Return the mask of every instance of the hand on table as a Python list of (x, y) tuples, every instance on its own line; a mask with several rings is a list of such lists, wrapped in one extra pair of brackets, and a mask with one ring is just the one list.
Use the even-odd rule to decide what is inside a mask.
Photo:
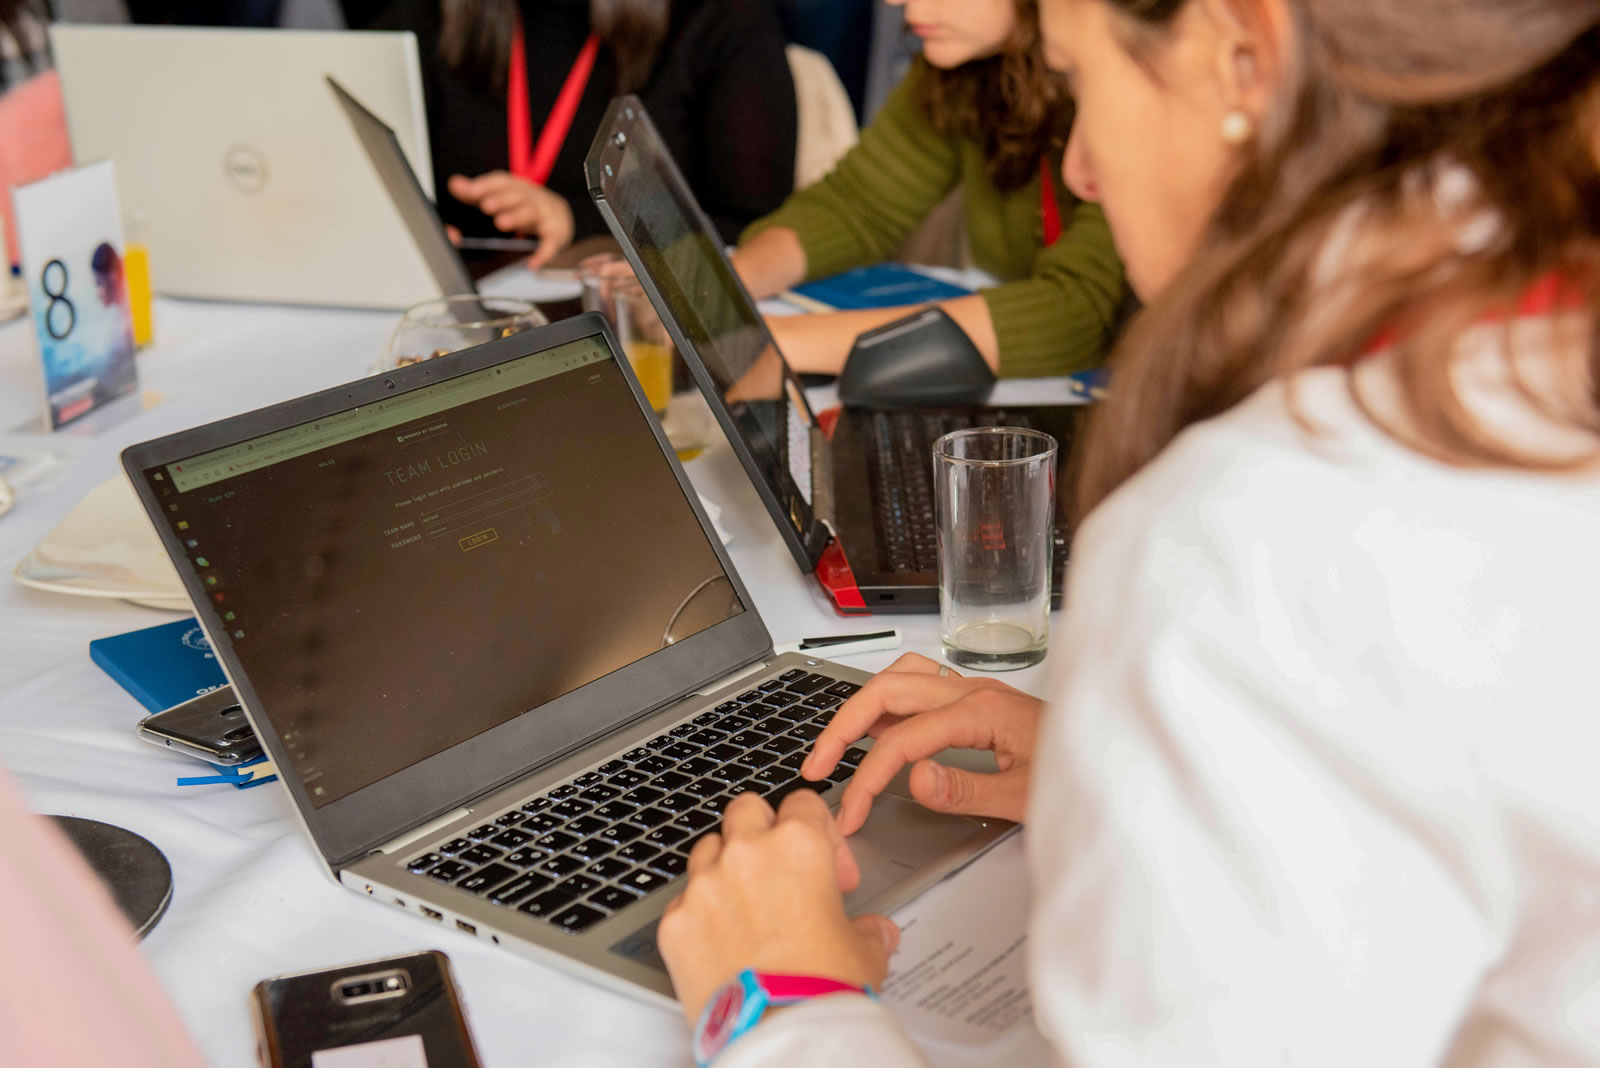
[(721, 833), (708, 835), (690, 852), (686, 890), (668, 906), (658, 928), (658, 943), (688, 1021), (694, 1025), (715, 989), (745, 969), (832, 978), (856, 985), (881, 985), (900, 933), (891, 920), (878, 914), (847, 919), (841, 896), (859, 883), (860, 873), (825, 802), (810, 790), (798, 790), (785, 799), (777, 814), (759, 794), (739, 794), (727, 807)]
[(575, 231), (572, 209), (563, 196), (507, 172), (497, 170), (472, 178), (454, 174), (448, 181), (449, 192), (463, 203), (474, 205), (492, 218), (498, 230), (538, 237), (540, 246), (527, 260), (530, 269), (538, 269), (573, 242)]
[[(996, 680), (939, 674), (938, 662), (910, 652), (874, 678), (839, 709), (831, 723), (816, 740), (800, 772), (814, 782), (830, 773), (848, 747), (866, 735), (876, 740), (848, 784), (839, 804), (838, 825), (843, 834), (853, 834), (867, 820), (873, 799), (906, 764), (915, 764), (909, 781), (914, 799), (934, 811), (1003, 818), (1021, 823), (1025, 814), (1031, 774), (1031, 762), (1044, 703)], [(950, 747), (984, 749), (994, 752), (999, 773), (979, 774), (942, 766), (927, 758)]]

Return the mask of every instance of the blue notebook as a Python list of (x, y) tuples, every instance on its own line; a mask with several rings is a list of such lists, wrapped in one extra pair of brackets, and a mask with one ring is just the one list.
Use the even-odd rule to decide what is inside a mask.
[(798, 286), (783, 295), (784, 299), (815, 310), (852, 310), (925, 304), (970, 295), (970, 290), (938, 280), (899, 263), (884, 263), (850, 271)]
[(227, 681), (204, 632), (195, 619), (190, 618), (92, 641), (89, 646), (91, 658), (150, 712), (159, 712), (223, 685)]
[[(202, 628), (191, 618), (91, 641), (89, 648), (91, 659), (152, 713), (162, 711), (228, 683)], [(238, 766), (210, 765), (217, 771), (215, 776), (179, 778), (178, 785), (225, 783), (243, 789), (273, 781), (275, 776), (242, 778), (249, 767), (266, 761), (265, 755)]]

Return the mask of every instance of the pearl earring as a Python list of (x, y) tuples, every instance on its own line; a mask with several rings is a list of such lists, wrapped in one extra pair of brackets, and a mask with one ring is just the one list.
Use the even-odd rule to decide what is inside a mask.
[(1253, 123), (1250, 117), (1242, 110), (1236, 108), (1227, 112), (1222, 120), (1220, 132), (1222, 140), (1229, 145), (1241, 145), (1253, 135)]

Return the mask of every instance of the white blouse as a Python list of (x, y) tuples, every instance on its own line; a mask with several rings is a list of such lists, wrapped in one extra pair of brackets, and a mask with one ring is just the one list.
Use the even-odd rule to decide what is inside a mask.
[[(1313, 437), (1295, 420), (1280, 384), (1186, 433), (1094, 513), (1076, 536), (1068, 604), (1053, 646), (1057, 686), (1039, 746), (1026, 835), (1035, 887), (1030, 947), (1036, 1021), (1063, 1063), (1082, 1066), (1491, 1066), (1600, 1064), (1600, 470), (1561, 475), (1454, 468), (1420, 456), (1378, 430), (1351, 401), (1347, 372), (1324, 368), (1299, 377), (1293, 403), (1320, 428)], [(809, 1063), (899, 1068), (923, 1061), (884, 1010), (862, 998), (833, 997), (788, 1010), (736, 1042), (717, 1068)], [(1512, 428), (1526, 415), (1496, 370), (1475, 381), (1476, 400)], [(1500, 333), (1481, 329), (1477, 345), (1492, 350)]]

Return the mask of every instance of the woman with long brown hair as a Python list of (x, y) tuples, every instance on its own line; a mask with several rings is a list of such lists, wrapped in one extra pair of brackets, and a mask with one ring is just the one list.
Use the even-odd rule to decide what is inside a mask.
[[(1115, 355), (1116, 380), (1089, 428), (1076, 495), (1081, 513), (1050, 706), (990, 679), (962, 679), (924, 657), (906, 656), (839, 710), (800, 770), (820, 780), (857, 738), (875, 736), (833, 816), (809, 790), (793, 793), (776, 815), (760, 797), (737, 797), (688, 858), (689, 884), (659, 925), (660, 945), (704, 1055), (732, 1042), (717, 1068), (803, 1062), (901, 1068), (921, 1058), (879, 1005), (848, 993), (881, 982), (898, 932), (886, 917), (847, 919), (840, 895), (856, 878), (847, 843), (893, 775), (910, 764), (910, 791), (934, 810), (1026, 821), (1034, 892), (1030, 942), (1033, 1014), (1060, 1062), (1078, 1065), (1558, 1065), (1600, 1063), (1600, 795), (1592, 768), (1600, 739), (1593, 680), (1600, 560), (1600, 2), (1579, 0), (1043, 0), (1046, 55), (1070, 76), (1079, 110), (1064, 164), (1069, 185), (1103, 207), (1144, 310)], [(993, 749), (999, 773), (973, 776), (927, 759), (951, 744)], [(762, 1024), (756, 989), (830, 992)]]
[[(1060, 161), (1073, 109), (1059, 78), (1047, 70), (1039, 45), (1037, 0), (890, 0), (905, 5), (908, 26), (923, 41), (922, 55), (862, 135), (860, 142), (823, 181), (795, 194), (780, 210), (750, 227), (732, 259), (744, 282), (758, 299), (796, 284), (886, 259), (957, 186), (973, 263), (999, 281), (996, 286), (942, 304), (995, 370), (1012, 377), (1057, 374), (1097, 366), (1104, 358), (1125, 293), (1122, 271), (1100, 210), (1074, 196), (1061, 181)], [(775, 319), (770, 324), (788, 361), (802, 372), (838, 373), (858, 333), (909, 314), (905, 307)]]
[(372, 28), (413, 30), (420, 40), (433, 161), (442, 218), (468, 236), (521, 233), (540, 239), (530, 265), (541, 266), (573, 241), (607, 232), (589, 197), (581, 166), (610, 98), (620, 93), (639, 93), (707, 212), (730, 241), (747, 223), (778, 206), (793, 188), (797, 121), (794, 91), (786, 60), (784, 35), (771, 0), (396, 0)]

